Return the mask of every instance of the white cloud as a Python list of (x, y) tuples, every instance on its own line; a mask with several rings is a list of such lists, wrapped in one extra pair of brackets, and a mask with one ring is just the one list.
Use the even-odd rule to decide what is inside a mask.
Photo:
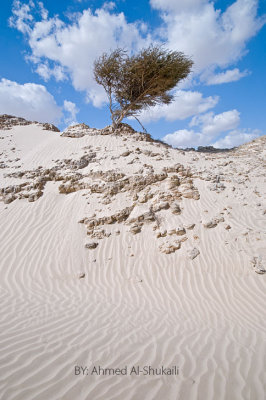
[(112, 10), (116, 8), (116, 4), (115, 3), (111, 1), (109, 3), (108, 1), (104, 3), (102, 7), (103, 9), (108, 10)]
[[(77, 90), (88, 90), (89, 98), (97, 104), (101, 103), (104, 96), (103, 91), (93, 82), (92, 69), (93, 60), (103, 52), (118, 47), (127, 48), (132, 51), (158, 41), (155, 37), (161, 36), (161, 41), (174, 50), (182, 51), (191, 57), (195, 63), (194, 73), (213, 80), (206, 72), (211, 70), (215, 83), (221, 83), (239, 79), (245, 74), (237, 69), (228, 70), (214, 75), (215, 68), (226, 68), (240, 59), (247, 51), (246, 46), (248, 41), (259, 31), (266, 21), (265, 17), (257, 17), (258, 0), (236, 0), (222, 12), (215, 8), (215, 2), (208, 0), (151, 0), (150, 5), (160, 11), (164, 24), (155, 31), (153, 37), (147, 33), (147, 26), (140, 22), (128, 23), (123, 13), (116, 14), (111, 11), (116, 6), (113, 1), (106, 2), (93, 14), (89, 8), (81, 13), (72, 14), (68, 23), (61, 21), (58, 17), (48, 18), (48, 13), (41, 2), (35, 3), (31, 0), (26, 4), (16, 0), (13, 6), (13, 15), (10, 19), (10, 25), (15, 27), (27, 36), (32, 53), (32, 61), (38, 64), (48, 59), (68, 71)], [(42, 72), (41, 68), (36, 69)]]
[(197, 0), (182, 1), (174, 0), (151, 0), (151, 5), (162, 11), (162, 16), (165, 25), (163, 30), (159, 31), (163, 34), (168, 47), (175, 50), (182, 51), (193, 58), (194, 63), (194, 74), (202, 74), (206, 69), (225, 68), (239, 60), (247, 51), (246, 47), (247, 43), (261, 28), (265, 22), (265, 17), (261, 18), (257, 16), (258, 0), (238, 0), (234, 2), (223, 12), (220, 10), (215, 9), (215, 2), (211, 1)]
[(227, 70), (224, 72), (213, 75), (211, 75), (206, 79), (206, 83), (209, 85), (216, 84), (220, 84), (237, 81), (243, 77), (249, 75), (249, 72), (247, 71), (240, 72), (238, 68), (233, 68), (235, 69)]
[(243, 132), (239, 130), (234, 130), (227, 135), (223, 138), (220, 139), (213, 143), (213, 146), (217, 148), (230, 148), (238, 146), (244, 143), (249, 142), (256, 138), (260, 136), (260, 131), (256, 130), (254, 130), (250, 132)]
[(196, 147), (202, 144), (205, 141), (202, 139), (205, 139), (202, 134), (193, 130), (182, 129), (184, 130), (179, 130), (173, 133), (165, 135), (162, 139), (164, 142), (174, 147), (186, 148), (187, 147)]
[(242, 132), (239, 130), (235, 130), (230, 132), (223, 138), (213, 141), (207, 136), (202, 133), (197, 131), (184, 129), (185, 130), (179, 130), (171, 134), (168, 134), (162, 138), (164, 142), (175, 147), (182, 148), (204, 146), (208, 146), (210, 145), (216, 148), (230, 148), (238, 146), (242, 144), (250, 141), (260, 136), (260, 132), (257, 130), (250, 132)]
[(201, 126), (201, 132), (205, 135), (212, 137), (222, 132), (225, 132), (229, 130), (237, 127), (240, 121), (240, 113), (236, 110), (231, 110), (215, 115), (213, 113), (209, 113), (202, 115), (193, 117), (192, 121), (190, 122), (190, 126)]
[(64, 118), (65, 123), (68, 125), (73, 125), (77, 123), (76, 119), (76, 115), (79, 111), (79, 110), (76, 105), (76, 104), (70, 101), (64, 100), (64, 109), (68, 114), (69, 112), (69, 116)]
[(39, 0), (38, 5), (40, 9), (40, 12), (43, 19), (47, 19), (48, 17), (48, 12), (44, 7), (43, 2), (40, 2)]
[[(193, 59), (194, 63), (191, 85), (199, 78), (201, 82), (209, 84), (218, 84), (235, 81), (246, 75), (247, 71), (242, 72), (237, 68), (228, 68), (246, 54), (248, 41), (257, 34), (266, 21), (264, 17), (258, 17), (258, 0), (236, 0), (222, 12), (215, 8), (215, 1), (209, 0), (150, 0), (150, 5), (160, 11), (163, 22), (161, 26), (150, 34), (147, 25), (140, 21), (133, 23), (128, 23), (123, 13), (116, 13), (112, 11), (116, 2), (107, 1), (102, 8), (97, 10), (93, 13), (90, 9), (86, 9), (81, 13), (72, 14), (68, 22), (64, 22), (57, 16), (49, 18), (48, 13), (40, 2), (34, 2), (30, 0), (28, 4), (18, 0), (13, 4), (13, 15), (10, 19), (10, 25), (16, 28), (23, 33), (28, 41), (31, 51), (27, 58), (34, 63), (36, 72), (46, 81), (53, 77), (58, 81), (70, 79), (75, 89), (81, 91), (85, 91), (87, 100), (92, 102), (94, 106), (99, 107), (106, 101), (106, 95), (103, 88), (96, 84), (93, 75), (93, 61), (104, 52), (119, 47), (126, 48), (132, 53), (152, 43), (163, 43), (172, 50), (182, 51)], [(216, 105), (219, 97), (215, 96), (204, 98), (201, 93), (194, 91), (176, 90), (177, 97), (172, 104), (168, 105), (157, 106), (152, 109), (143, 111), (139, 117), (146, 122), (164, 118), (170, 121), (187, 118), (205, 112)], [(181, 82), (180, 88), (185, 88), (188, 80)]]
[(253, 138), (251, 134), (244, 134), (238, 131), (233, 131), (228, 134), (225, 141), (222, 140), (224, 139), (216, 140), (219, 135), (237, 127), (240, 121), (239, 111), (235, 110), (231, 110), (216, 115), (213, 113), (206, 113), (206, 114), (193, 117), (190, 123), (190, 127), (197, 127), (197, 130), (192, 129), (186, 130), (188, 129), (179, 130), (171, 134), (168, 134), (162, 139), (167, 143), (175, 147), (194, 147), (212, 145), (215, 147), (232, 147), (241, 143), (246, 139), (246, 141)]
[(156, 0), (150, 0), (150, 4), (155, 8), (160, 10), (169, 11), (179, 12), (191, 10), (203, 5), (204, 4), (208, 2), (208, 0)]
[(56, 81), (62, 81), (66, 79), (67, 79), (66, 73), (65, 73), (63, 68), (59, 65), (55, 65), (53, 68), (49, 67), (49, 66), (48, 62), (43, 62), (45, 63), (38, 64), (36, 70), (37, 73), (46, 81), (48, 81), (52, 76), (54, 77)]
[[(36, 70), (44, 79), (48, 79), (53, 76), (60, 80), (65, 78), (66, 71), (68, 73), (76, 90), (86, 91), (88, 100), (93, 102), (94, 106), (100, 106), (107, 99), (103, 88), (96, 84), (93, 75), (93, 63), (95, 59), (101, 55), (104, 51), (108, 52), (112, 49), (119, 47), (128, 49), (134, 51), (146, 46), (152, 41), (148, 33), (144, 39), (141, 35), (144, 25), (138, 22), (134, 23), (127, 23), (126, 19), (123, 13), (115, 14), (110, 12), (106, 9), (99, 9), (93, 14), (90, 9), (85, 10), (81, 13), (74, 14), (68, 23), (62, 22), (58, 17), (50, 18), (41, 18), (38, 22), (33, 18), (34, 8), (31, 4), (26, 6), (19, 1), (14, 3), (13, 16), (10, 23), (26, 35), (31, 51), (31, 56), (27, 57), (38, 66)], [(56, 72), (60, 66), (62, 75), (57, 76)], [(49, 65), (47, 60), (54, 65)], [(40, 11), (38, 18), (40, 19)]]
[(46, 81), (48, 81), (50, 79), (51, 75), (51, 71), (49, 67), (48, 68), (48, 63), (42, 63), (44, 64), (39, 64), (36, 69), (36, 72)]
[(159, 120), (160, 118), (164, 118), (169, 121), (182, 120), (195, 115), (205, 112), (211, 108), (215, 107), (218, 101), (218, 96), (211, 96), (204, 98), (201, 92), (191, 91), (175, 90), (175, 99), (171, 104), (167, 105), (157, 105), (153, 107), (143, 111), (138, 115), (142, 122), (147, 122)]
[(56, 103), (54, 98), (47, 90), (44, 86), (32, 83), (19, 84), (16, 82), (5, 79), (0, 80), (0, 114), (9, 114), (25, 118), (31, 120), (36, 120), (40, 122), (58, 123), (62, 115), (61, 108)]
[(12, 10), (13, 14), (9, 21), (10, 26), (16, 28), (20, 31), (25, 34), (29, 34), (31, 30), (29, 26), (29, 23), (33, 21), (33, 17), (30, 13), (30, 12), (33, 6), (34, 8), (34, 4), (31, 0), (28, 4), (23, 4), (22, 5), (20, 1), (14, 1)]

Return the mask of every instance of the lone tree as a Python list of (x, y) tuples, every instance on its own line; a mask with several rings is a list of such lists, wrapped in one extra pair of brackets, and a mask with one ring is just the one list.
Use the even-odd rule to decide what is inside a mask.
[(138, 54), (130, 56), (122, 49), (117, 49), (109, 54), (105, 53), (94, 62), (94, 76), (97, 83), (103, 86), (108, 96), (113, 130), (117, 127), (125, 117), (133, 116), (142, 125), (136, 116), (142, 109), (159, 104), (168, 104), (172, 102), (174, 97), (170, 91), (183, 79), (190, 73), (193, 62), (182, 53), (174, 51), (170, 51), (158, 46), (151, 46), (146, 49), (141, 50)]

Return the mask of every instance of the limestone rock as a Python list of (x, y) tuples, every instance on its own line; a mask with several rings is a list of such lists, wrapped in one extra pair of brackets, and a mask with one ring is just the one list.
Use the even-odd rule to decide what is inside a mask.
[(195, 226), (195, 224), (193, 223), (191, 224), (184, 225), (186, 226), (184, 227), (188, 230), (193, 230)]
[(195, 248), (189, 250), (188, 253), (188, 257), (192, 260), (197, 257), (200, 253), (200, 252), (197, 248), (193, 247)]
[(148, 197), (147, 193), (141, 193), (138, 197), (138, 201), (141, 203), (146, 203), (148, 199)]
[(136, 234), (142, 231), (141, 230), (142, 225), (140, 224), (133, 224), (130, 228), (130, 230), (129, 230), (131, 233)]
[(214, 218), (207, 222), (203, 222), (204, 227), (210, 229), (208, 228), (213, 228), (217, 226), (219, 222), (224, 222), (224, 217), (218, 217)]
[(37, 125), (43, 127), (44, 130), (48, 130), (58, 132), (60, 132), (60, 130), (52, 124), (48, 123), (39, 123), (35, 121), (29, 121), (25, 119), (20, 117), (16, 117), (11, 115), (3, 114), (4, 115), (0, 115), (0, 129), (3, 130), (9, 130), (14, 126), (24, 126), (34, 124), (39, 124)]
[(216, 227), (218, 223), (219, 222), (215, 219), (214, 219), (212, 220), (211, 220), (205, 223), (203, 223), (204, 227), (209, 229), (212, 228)]
[(179, 203), (175, 202), (173, 203), (172, 203), (171, 207), (172, 213), (177, 215), (181, 214), (181, 209)]
[(129, 155), (130, 155), (131, 152), (130, 151), (126, 151), (122, 153), (121, 156), (126, 157)]
[(200, 195), (197, 189), (192, 190), (191, 188), (191, 190), (187, 190), (184, 192), (182, 192), (182, 196), (185, 198), (191, 199), (198, 200), (200, 199)]
[(38, 198), (42, 196), (43, 192), (42, 194), (42, 191), (38, 191), (38, 192), (30, 194), (28, 198), (29, 203), (30, 202), (33, 202), (37, 200)]
[(176, 175), (172, 175), (174, 176), (171, 176), (169, 181), (167, 187), (169, 190), (173, 189), (179, 186), (180, 184), (180, 180), (178, 176)]
[(93, 242), (85, 244), (85, 248), (90, 249), (96, 249), (98, 245), (98, 243), (96, 242)]
[(157, 232), (156, 236), (157, 238), (161, 237), (165, 237), (167, 234), (167, 230), (165, 229), (161, 229)]
[(185, 234), (186, 234), (186, 229), (183, 227), (180, 227), (176, 228), (176, 235), (181, 236)]
[(13, 194), (9, 194), (5, 196), (4, 199), (4, 204), (8, 204), (12, 202), (16, 199), (16, 196)]
[(157, 212), (164, 209), (164, 210), (169, 209), (170, 205), (169, 206), (169, 202), (165, 201), (161, 201), (163, 202), (160, 202), (156, 204), (155, 204), (152, 206), (152, 210), (155, 212)]
[(62, 137), (79, 138), (94, 132), (96, 130), (92, 128), (92, 129), (87, 125), (83, 123), (80, 124), (74, 125), (73, 125), (67, 128), (61, 135)]
[(265, 259), (263, 260), (261, 256), (255, 256), (257, 257), (253, 257), (252, 261), (251, 259), (251, 263), (252, 263), (256, 273), (261, 275), (266, 273), (266, 263), (265, 265), (266, 260)]
[(177, 250), (181, 248), (181, 243), (178, 241), (174, 241), (176, 242), (170, 243), (167, 242), (162, 244), (159, 248), (162, 253), (168, 254), (173, 253)]

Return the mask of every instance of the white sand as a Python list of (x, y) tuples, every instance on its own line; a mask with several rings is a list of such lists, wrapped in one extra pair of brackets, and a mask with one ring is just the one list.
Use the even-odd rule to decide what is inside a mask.
[[(87, 184), (87, 188), (67, 194), (59, 194), (60, 181), (46, 183), (41, 197), (31, 203), (24, 197), (8, 203), (0, 202), (1, 231), (0, 235), (1, 259), (0, 397), (4, 400), (141, 400), (197, 400), (264, 400), (266, 391), (266, 274), (258, 274), (266, 268), (266, 226), (265, 173), (264, 167), (266, 136), (231, 153), (214, 154), (184, 153), (156, 143), (137, 141), (129, 136), (91, 134), (80, 138), (60, 137), (59, 133), (44, 130), (35, 124), (0, 131), (1, 160), (7, 167), (0, 169), (1, 188), (27, 182), (26, 188), (15, 195), (24, 194), (37, 177), (4, 177), (4, 174), (55, 167), (63, 159), (77, 160), (87, 152), (96, 154), (86, 168), (68, 170), (64, 162), (57, 171), (63, 176), (79, 173), (83, 175), (79, 181)], [(126, 177), (147, 177), (152, 164), (155, 175), (178, 163), (191, 168), (192, 177), (169, 172), (167, 178), (141, 188), (139, 180), (135, 189), (126, 185), (115, 194), (106, 195), (113, 182), (94, 176), (91, 171), (123, 172)], [(110, 216), (132, 205), (136, 205), (128, 218), (120, 223), (99, 225), (95, 231), (103, 229), (108, 236), (98, 239), (86, 234), (86, 223), (77, 223), (83, 218), (97, 218)], [(145, 222), (136, 235), (128, 231), (135, 223), (129, 221), (149, 211), (162, 201), (168, 201), (171, 207), (155, 212), (155, 221)], [(129, 375), (132, 366), (160, 368), (163, 364), (165, 368), (178, 366), (178, 376)], [(172, 214), (172, 197), (168, 199), (170, 178), (176, 174), (184, 185), (178, 186), (181, 214)], [(93, 366), (105, 368), (127, 368), (127, 376), (91, 375)], [(185, 239), (177, 250), (169, 255), (160, 251)], [(87, 366), (89, 374), (75, 376), (75, 366)], [(185, 235), (169, 235), (170, 230), (185, 227)], [(201, 199), (187, 198), (181, 194), (189, 190), (197, 198), (197, 189)], [(210, 229), (203, 226), (215, 218), (218, 225)], [(194, 247), (200, 252), (192, 261), (188, 256)], [(98, 242), (96, 249), (85, 249), (85, 243)], [(103, 192), (93, 193), (90, 187), (97, 183)], [(214, 186), (217, 174), (225, 188)], [(167, 229), (166, 236), (157, 238), (158, 232)], [(120, 155), (128, 149), (134, 152), (126, 156)], [(146, 192), (147, 202), (139, 202)], [(156, 157), (146, 151), (160, 153)], [(195, 223), (193, 230), (186, 228)]]

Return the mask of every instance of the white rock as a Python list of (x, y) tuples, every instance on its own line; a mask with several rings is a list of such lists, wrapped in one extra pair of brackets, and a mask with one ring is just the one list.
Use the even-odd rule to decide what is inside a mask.
[(95, 249), (98, 245), (98, 243), (96, 242), (93, 242), (85, 244), (85, 248), (90, 249)]
[(193, 247), (195, 248), (189, 250), (188, 253), (188, 257), (192, 260), (197, 257), (200, 253), (200, 252), (197, 248)]

